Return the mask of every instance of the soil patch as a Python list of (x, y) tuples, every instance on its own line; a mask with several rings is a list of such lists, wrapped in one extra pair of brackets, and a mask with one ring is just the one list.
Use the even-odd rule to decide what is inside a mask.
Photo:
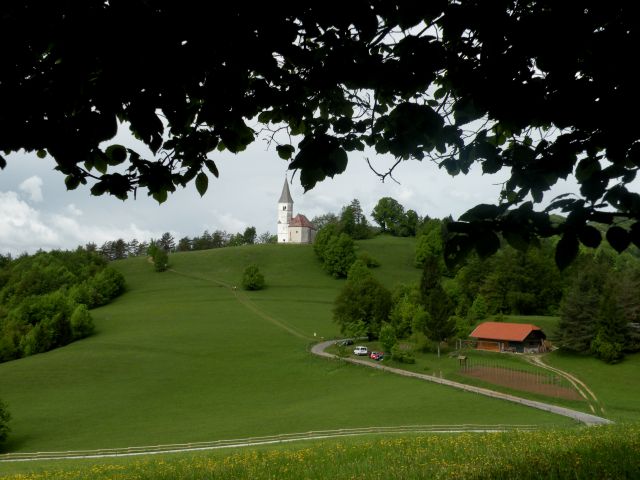
[(581, 400), (582, 398), (576, 390), (561, 384), (561, 378), (553, 376), (543, 376), (522, 371), (483, 366), (472, 366), (459, 373), (463, 375), (479, 379), (487, 382), (516, 390), (539, 394), (555, 398), (559, 398), (571, 400)]

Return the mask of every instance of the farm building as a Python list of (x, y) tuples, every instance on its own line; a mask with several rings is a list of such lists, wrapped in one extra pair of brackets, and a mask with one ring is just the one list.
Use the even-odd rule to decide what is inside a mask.
[(540, 328), (531, 324), (522, 324), (498, 322), (484, 322), (477, 326), (470, 335), (474, 347), (479, 350), (485, 350), (501, 352), (538, 353), (545, 351), (546, 349), (544, 341), (547, 337)]

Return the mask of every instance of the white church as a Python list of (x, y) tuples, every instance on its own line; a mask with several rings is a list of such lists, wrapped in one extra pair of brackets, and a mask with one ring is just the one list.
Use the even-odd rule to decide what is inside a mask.
[(278, 243), (294, 243), (298, 244), (309, 243), (313, 243), (316, 232), (314, 225), (303, 215), (299, 214), (293, 217), (293, 202), (286, 178), (278, 204), (278, 220), (277, 231)]

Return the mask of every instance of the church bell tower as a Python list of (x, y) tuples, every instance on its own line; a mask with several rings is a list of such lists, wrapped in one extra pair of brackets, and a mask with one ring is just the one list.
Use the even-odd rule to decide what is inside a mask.
[(278, 243), (284, 243), (289, 241), (289, 224), (291, 223), (293, 208), (293, 203), (286, 177), (280, 198), (278, 202), (278, 220), (277, 231)]

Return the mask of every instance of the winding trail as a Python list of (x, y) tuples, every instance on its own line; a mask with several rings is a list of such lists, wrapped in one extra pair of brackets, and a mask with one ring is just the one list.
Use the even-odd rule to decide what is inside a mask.
[(355, 358), (343, 358), (336, 355), (325, 352), (327, 347), (336, 342), (336, 340), (332, 340), (319, 343), (313, 346), (311, 352), (316, 355), (327, 358), (340, 359), (346, 362), (386, 371), (399, 375), (416, 378), (427, 381), (483, 395), (516, 403), (546, 411), (570, 418), (589, 426), (596, 425), (610, 424), (614, 423), (606, 418), (554, 405), (527, 399), (487, 389), (448, 380), (429, 375), (408, 371), (371, 362), (367, 360)]

